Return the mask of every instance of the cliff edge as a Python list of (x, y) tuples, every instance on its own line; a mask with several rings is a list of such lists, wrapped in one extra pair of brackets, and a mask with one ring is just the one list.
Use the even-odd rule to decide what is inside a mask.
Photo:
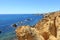
[(60, 40), (60, 11), (56, 12), (52, 12), (44, 15), (44, 18), (37, 23), (34, 27), (26, 26), (21, 26), (16, 29), (16, 33), (18, 40)]

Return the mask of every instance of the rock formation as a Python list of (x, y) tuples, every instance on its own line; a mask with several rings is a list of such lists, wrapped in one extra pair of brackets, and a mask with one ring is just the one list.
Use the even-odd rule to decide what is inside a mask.
[[(43, 38), (40, 34), (38, 30), (29, 26), (22, 26), (18, 28), (17, 28), (16, 32), (18, 39), (19, 40), (41, 40), (42, 39), (43, 40)], [(40, 36), (39, 37), (39, 35), (40, 35)]]
[(33, 27), (27, 26), (23, 26), (19, 27), (16, 29), (16, 33), (18, 40), (60, 40), (60, 12), (58, 11), (59, 12), (54, 12), (47, 14), (45, 14), (43, 19), (38, 22), (35, 26), (36, 27), (31, 28)]

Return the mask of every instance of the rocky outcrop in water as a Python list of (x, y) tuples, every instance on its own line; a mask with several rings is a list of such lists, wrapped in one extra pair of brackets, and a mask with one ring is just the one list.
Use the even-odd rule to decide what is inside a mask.
[(18, 40), (60, 40), (60, 12), (59, 11), (57, 12), (52, 12), (48, 14), (45, 14), (43, 19), (38, 22), (33, 28), (29, 26), (23, 26), (19, 27), (16, 29), (16, 33)]

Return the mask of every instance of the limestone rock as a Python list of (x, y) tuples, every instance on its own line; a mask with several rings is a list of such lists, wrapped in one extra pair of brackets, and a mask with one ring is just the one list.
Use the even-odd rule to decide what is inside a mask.
[(40, 35), (38, 30), (29, 26), (22, 26), (16, 29), (16, 33), (18, 38), (18, 40), (43, 40), (45, 39), (41, 36), (43, 35)]
[[(60, 12), (58, 11), (58, 12), (53, 12), (44, 16), (44, 18), (40, 21), (35, 26), (36, 29), (38, 29), (40, 32), (43, 33), (43, 32), (48, 32), (49, 35), (49, 38), (51, 38), (50, 35), (52, 35), (52, 37), (54, 37), (54, 38), (52, 38), (52, 40), (54, 39), (54, 40), (56, 39), (57, 40), (59, 39), (60, 40), (59, 38), (60, 38), (59, 34), (60, 35), (60, 30), (59, 29), (60, 28), (60, 25), (59, 24), (60, 24)], [(42, 30), (44, 30), (42, 31)], [(58, 30), (59, 30), (59, 31)]]
[(59, 11), (57, 12), (52, 12), (48, 14), (45, 14), (43, 19), (38, 22), (34, 27), (27, 26), (23, 26), (19, 27), (16, 29), (16, 33), (18, 40), (60, 40), (60, 12)]

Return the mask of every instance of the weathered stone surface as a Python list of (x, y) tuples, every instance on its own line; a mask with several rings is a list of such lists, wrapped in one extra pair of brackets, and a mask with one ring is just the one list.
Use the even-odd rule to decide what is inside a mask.
[(32, 28), (29, 26), (24, 26), (17, 28), (16, 32), (18, 39), (19, 40), (44, 40), (44, 37), (43, 39), (42, 35), (40, 35), (38, 30), (34, 28)]
[(18, 40), (60, 40), (60, 12), (59, 11), (57, 12), (53, 12), (45, 15), (43, 19), (38, 22), (35, 26), (36, 27), (31, 28), (33, 27), (27, 26), (23, 26), (19, 27), (16, 29), (16, 33)]
[[(43, 32), (48, 32), (49, 36), (52, 35), (54, 37), (52, 40), (54, 39), (54, 40), (56, 39), (57, 40), (59, 39), (60, 40), (59, 38), (60, 38), (59, 35), (60, 35), (60, 31), (58, 31), (60, 26), (59, 23), (60, 24), (60, 12), (53, 12), (50, 14), (45, 15), (44, 18), (40, 22), (37, 23), (35, 27), (39, 30), (42, 34)], [(41, 32), (43, 30), (43, 32)], [(47, 20), (47, 21), (46, 21)], [(51, 37), (50, 38), (51, 38)], [(55, 39), (54, 38), (55, 38)]]

